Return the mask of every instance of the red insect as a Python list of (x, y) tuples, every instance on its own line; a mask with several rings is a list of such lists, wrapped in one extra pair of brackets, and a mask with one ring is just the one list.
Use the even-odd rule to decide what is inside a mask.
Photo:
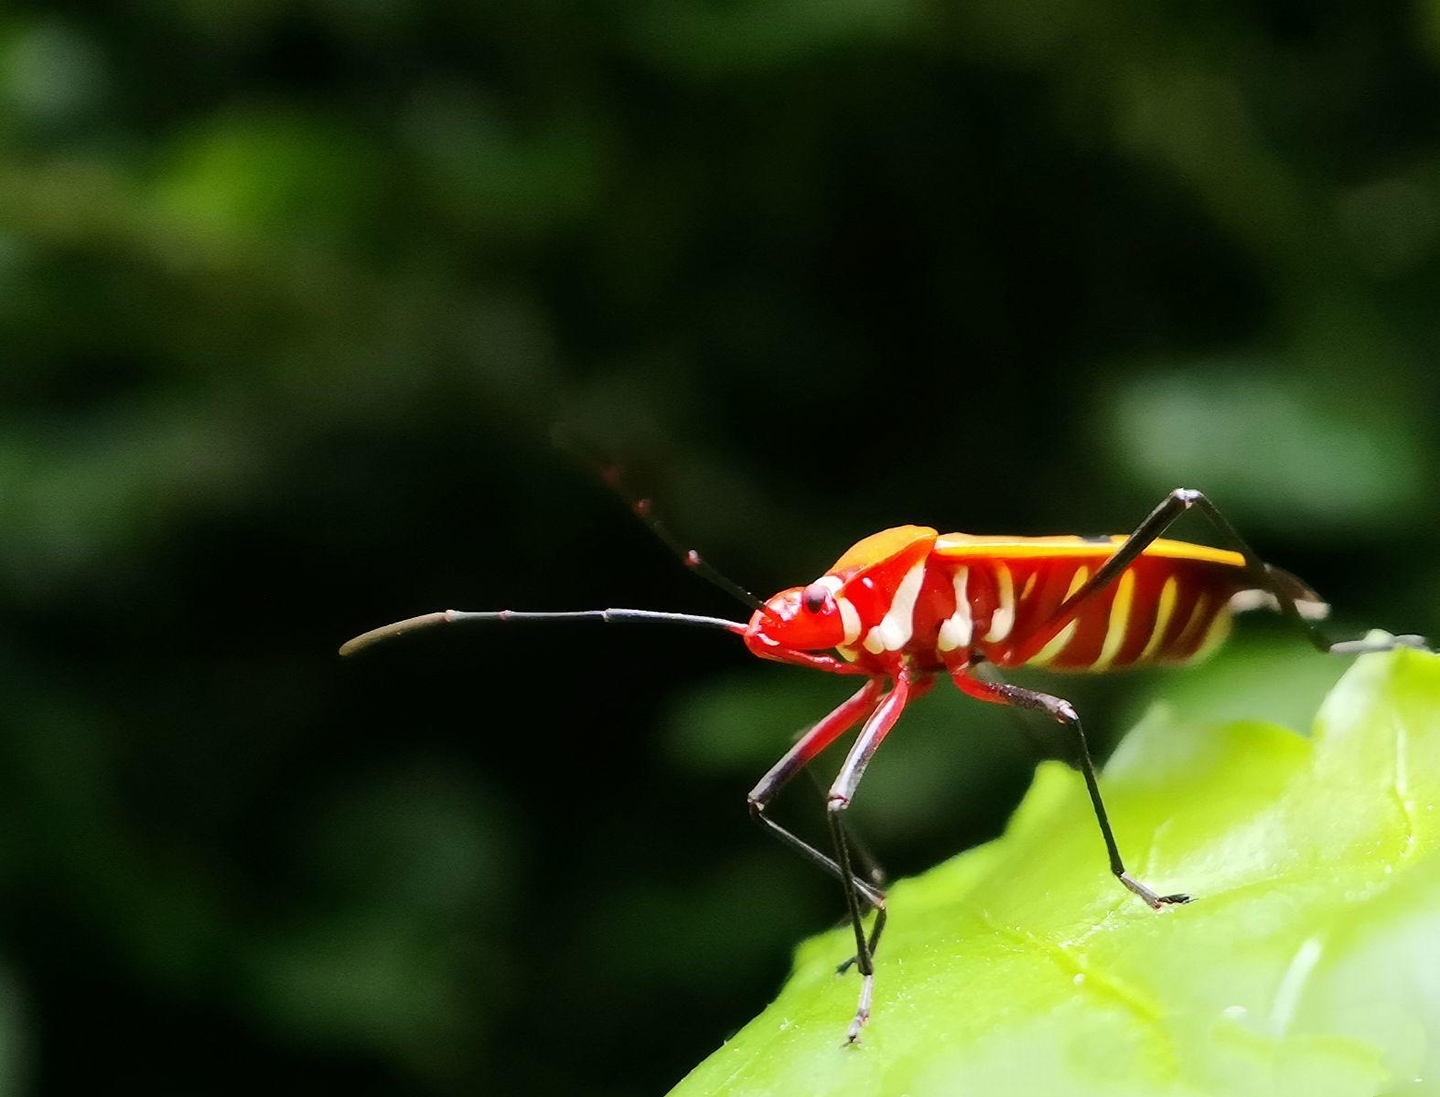
[[(1027, 537), (938, 534), (932, 527), (900, 526), (867, 537), (848, 550), (825, 575), (805, 586), (789, 588), (761, 604), (678, 544), (639, 499), (633, 508), (690, 565), (755, 607), (749, 622), (636, 609), (559, 612), (438, 612), (384, 626), (348, 641), (342, 655), (417, 628), (445, 622), (528, 620), (648, 621), (718, 628), (737, 634), (758, 657), (867, 679), (858, 692), (804, 733), (748, 795), (752, 816), (779, 839), (842, 881), (857, 951), (840, 969), (855, 965), (862, 979), (859, 1001), (845, 1041), (854, 1044), (870, 1015), (874, 982), (874, 955), (886, 918), (885, 896), (879, 887), (855, 874), (843, 818), (869, 761), (904, 709), (944, 675), (965, 693), (980, 700), (1041, 712), (1074, 731), (1082, 770), (1114, 876), (1152, 909), (1191, 901), (1186, 894), (1160, 895), (1127, 873), (1105, 809), (1080, 721), (1069, 701), (1004, 682), (990, 669), (1041, 665), (1055, 671), (1090, 671), (1195, 660), (1222, 642), (1235, 611), (1269, 605), (1304, 624), (1319, 649), (1350, 654), (1426, 644), (1416, 635), (1331, 644), (1312, 625), (1329, 607), (1296, 577), (1262, 563), (1202, 493), (1177, 488), (1128, 537)], [(770, 819), (766, 809), (785, 785), (821, 752), (856, 724), (863, 724), (826, 798), (834, 856), (822, 852)], [(1160, 538), (1173, 521), (1192, 506), (1203, 512), (1234, 551)], [(876, 912), (868, 937), (864, 921), (867, 906)]]

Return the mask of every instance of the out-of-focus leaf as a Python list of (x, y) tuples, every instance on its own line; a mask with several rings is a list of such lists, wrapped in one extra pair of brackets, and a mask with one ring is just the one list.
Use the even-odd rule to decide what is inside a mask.
[(1191, 724), (1206, 725), (1241, 720), (1270, 722), (1304, 733), (1313, 719), (1317, 706), (1347, 669), (1346, 660), (1321, 655), (1293, 633), (1258, 641), (1238, 638), (1204, 663), (1177, 673), (1164, 671), (1157, 674), (1148, 688), (1141, 688), (1125, 706), (1132, 716), (1118, 725), (1122, 728), (1139, 723), (1152, 706), (1162, 706)]
[(376, 202), (375, 164), (364, 142), (333, 120), (271, 112), (219, 117), (176, 148), (171, 165), (155, 189), (158, 207), (185, 219), (194, 232), (204, 230), (225, 238), (278, 231), (321, 239), (345, 233)]
[(858, 983), (833, 971), (850, 949), (847, 930), (820, 936), (801, 948), (793, 978), (774, 1004), (679, 1086), (676, 1094), (997, 1094), (1194, 1095), (1423, 1093), (1440, 1068), (1440, 1049), (1425, 1039), (1440, 1023), (1440, 676), (1440, 658), (1406, 651), (1361, 659), (1322, 705), (1312, 741), (1272, 725), (1243, 721), (1215, 727), (1152, 718), (1131, 734), (1105, 773), (1107, 802), (1132, 871), (1162, 891), (1190, 890), (1199, 901), (1156, 915), (1109, 880), (1082, 781), (1061, 765), (1046, 765), (1002, 838), (896, 887), (878, 969), (876, 1011), (860, 1048), (840, 1047)]
[(1327, 531), (1355, 529), (1370, 523), (1393, 523), (1396, 515), (1408, 513), (1421, 490), (1418, 460), (1421, 430), (1408, 407), (1379, 400), (1339, 405), (1321, 395), (1308, 379), (1287, 379), (1270, 361), (1235, 361), (1134, 378), (1114, 403), (1103, 431), (1119, 462), (1148, 484), (1198, 486), (1243, 517), (1246, 529), (1265, 524)]
[(62, 21), (36, 20), (0, 36), (0, 105), (8, 120), (0, 128), (7, 130), (19, 119), (40, 133), (63, 129), (76, 122), (105, 99), (108, 81), (103, 59), (97, 47), (77, 26)]

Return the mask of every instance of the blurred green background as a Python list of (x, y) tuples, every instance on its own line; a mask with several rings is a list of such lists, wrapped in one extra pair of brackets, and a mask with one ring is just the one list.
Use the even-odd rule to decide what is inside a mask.
[[(1178, 484), (1208, 490), (1266, 557), (1306, 577), (1337, 604), (1337, 628), (1440, 632), (1435, 503), (1440, 271), (1440, 6), (1280, 2), (1205, 6), (1047, 0), (758, 0), (228, 3), (10, 4), (0, 18), (0, 1090), (250, 1094), (260, 1087), (362, 1094), (659, 1093), (770, 1000), (799, 938), (840, 918), (839, 889), (748, 824), (743, 795), (799, 729), (847, 694), (848, 683), (752, 662), (731, 638), (689, 631), (518, 627), (420, 636), (342, 664), (333, 650), (348, 634), (429, 608), (637, 606), (734, 615), (724, 595), (688, 575), (549, 435), (567, 423), (622, 458), (686, 542), (760, 594), (813, 578), (859, 536), (906, 521), (974, 532), (1121, 532)], [(938, 689), (885, 746), (852, 813), (893, 873), (911, 873), (998, 831), (1028, 780), (1037, 745), (995, 714)], [(1162, 690), (1185, 713), (1272, 716), (1298, 726), (1341, 668), (1267, 620), (1245, 621), (1229, 653), (1201, 670), (1063, 683), (1104, 747)], [(801, 782), (779, 815), (818, 837), (819, 798)]]

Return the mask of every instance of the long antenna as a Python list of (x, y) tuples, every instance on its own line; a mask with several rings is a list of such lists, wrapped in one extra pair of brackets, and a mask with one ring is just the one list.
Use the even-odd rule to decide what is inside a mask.
[(654, 512), (651, 500), (635, 491), (626, 481), (622, 466), (605, 458), (590, 444), (561, 426), (553, 432), (554, 442), (572, 453), (596, 472), (602, 481), (625, 502), (634, 515), (689, 569), (754, 610), (770, 617), (770, 612), (762, 601), (749, 591), (720, 572), (701, 557), (697, 550), (685, 546)]
[(739, 634), (746, 632), (746, 624), (725, 619), (681, 613), (620, 608), (594, 610), (545, 612), (502, 610), (498, 611), (468, 611), (448, 610), (438, 611), (387, 624), (354, 637), (340, 647), (339, 655), (347, 656), (381, 641), (396, 638), (417, 630), (441, 624), (476, 622), (547, 621), (562, 620), (608, 623), (653, 623), (676, 624), (719, 629)]

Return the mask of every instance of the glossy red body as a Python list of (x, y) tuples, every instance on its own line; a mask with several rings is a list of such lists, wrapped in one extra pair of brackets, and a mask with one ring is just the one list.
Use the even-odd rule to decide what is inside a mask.
[(913, 677), (936, 672), (958, 673), (980, 659), (1004, 668), (1038, 664), (1060, 671), (1094, 671), (1148, 664), (1183, 663), (1206, 653), (1225, 637), (1237, 597), (1254, 585), (1241, 554), (1173, 540), (1156, 540), (1115, 580), (1074, 606), (1061, 608), (1125, 541), (1125, 537), (985, 537), (938, 533), (930, 527), (905, 526), (881, 532), (858, 543), (815, 583), (782, 591), (752, 616), (743, 638), (756, 656), (843, 673), (893, 677), (905, 666)]
[[(1113, 875), (1152, 909), (1187, 903), (1189, 895), (1157, 893), (1127, 873), (1101, 798), (1098, 778), (1077, 713), (1068, 701), (978, 672), (980, 663), (1006, 668), (1036, 665), (1062, 671), (1094, 671), (1197, 659), (1222, 641), (1235, 611), (1267, 604), (1301, 620), (1323, 617), (1327, 607), (1296, 578), (1259, 562), (1201, 492), (1176, 488), (1129, 537), (1018, 537), (941, 534), (931, 527), (901, 525), (858, 541), (817, 581), (779, 592), (756, 609), (749, 622), (642, 609), (608, 609), (550, 612), (443, 610), (387, 625), (356, 637), (342, 647), (342, 655), (431, 624), (463, 621), (639, 621), (722, 629), (741, 636), (750, 651), (763, 658), (868, 679), (855, 694), (802, 733), (748, 794), (751, 816), (789, 846), (843, 882), (855, 940), (854, 965), (863, 982), (846, 1043), (855, 1043), (870, 1014), (874, 979), (873, 955), (887, 915), (883, 890), (855, 874), (841, 815), (848, 808), (867, 765), (910, 701), (923, 695), (944, 674), (973, 699), (1044, 714), (1074, 730), (1078, 757)], [(859, 729), (825, 798), (835, 853), (832, 857), (781, 826), (766, 814), (776, 795), (815, 757), (857, 725)], [(1242, 553), (1158, 537), (1181, 513), (1197, 505)], [(653, 518), (645, 500), (634, 500), (635, 510), (690, 567), (755, 606), (755, 600), (683, 547)], [(865, 910), (875, 910), (873, 929), (865, 931)], [(1420, 637), (1401, 637), (1399, 642), (1421, 646)]]

